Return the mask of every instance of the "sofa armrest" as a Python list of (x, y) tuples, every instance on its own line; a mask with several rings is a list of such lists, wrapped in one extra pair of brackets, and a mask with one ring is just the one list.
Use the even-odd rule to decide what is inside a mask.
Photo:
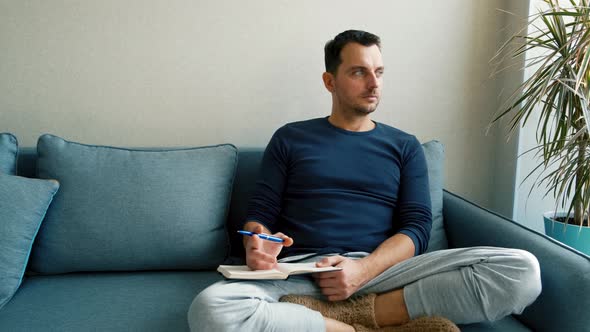
[(443, 197), (443, 212), (445, 227), (450, 247), (490, 246), (516, 248), (527, 250), (536, 256), (540, 263), (542, 284), (543, 289), (539, 298), (521, 314), (517, 318), (532, 329), (542, 331), (586, 331), (590, 325), (590, 316), (586, 313), (590, 305), (590, 257), (568, 247), (538, 232), (529, 229), (513, 221), (474, 204), (452, 193), (445, 191)]

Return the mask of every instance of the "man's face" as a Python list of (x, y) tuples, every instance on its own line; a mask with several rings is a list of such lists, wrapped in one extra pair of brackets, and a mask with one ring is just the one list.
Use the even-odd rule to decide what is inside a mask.
[(348, 43), (342, 50), (340, 56), (342, 61), (335, 76), (329, 74), (332, 84), (326, 84), (327, 88), (333, 93), (335, 106), (342, 111), (346, 113), (352, 112), (358, 115), (364, 115), (369, 114), (376, 110), (379, 103), (381, 94), (382, 78), (384, 68), (381, 53), (377, 45), (366, 46), (356, 43)]

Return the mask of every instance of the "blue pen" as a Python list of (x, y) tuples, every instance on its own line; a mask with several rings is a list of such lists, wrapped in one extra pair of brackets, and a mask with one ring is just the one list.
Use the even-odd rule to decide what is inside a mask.
[(273, 236), (268, 234), (260, 233), (255, 233), (247, 231), (242, 230), (238, 230), (237, 232), (244, 235), (249, 236), (257, 235), (259, 238), (270, 241), (275, 242), (281, 243), (285, 241), (281, 238)]

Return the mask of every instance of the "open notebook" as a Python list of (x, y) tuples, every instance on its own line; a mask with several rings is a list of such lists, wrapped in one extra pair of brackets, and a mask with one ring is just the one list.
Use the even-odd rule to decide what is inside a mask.
[(224, 275), (224, 277), (231, 279), (286, 279), (291, 275), (323, 272), (338, 271), (343, 268), (330, 266), (326, 267), (316, 267), (314, 262), (310, 262), (308, 263), (278, 263), (277, 268), (269, 270), (251, 270), (247, 265), (220, 265), (217, 270)]

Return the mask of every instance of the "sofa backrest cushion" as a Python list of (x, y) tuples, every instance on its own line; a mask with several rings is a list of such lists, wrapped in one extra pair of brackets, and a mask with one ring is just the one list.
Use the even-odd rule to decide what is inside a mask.
[(431, 235), (426, 253), (427, 252), (449, 248), (444, 226), (443, 213), (443, 199), (444, 177), (444, 160), (445, 156), (443, 144), (438, 141), (434, 140), (422, 144), (424, 151), (428, 170), (431, 202), (433, 225), (432, 223)]
[[(241, 148), (239, 154), (239, 159), (234, 188), (232, 198), (228, 224), (228, 228), (232, 246), (231, 255), (236, 258), (243, 257), (244, 254), (242, 240), (242, 236), (236, 233), (238, 228), (243, 222), (246, 217), (247, 211), (248, 200), (253, 190), (260, 171), (260, 164), (264, 150), (261, 148)], [(444, 175), (444, 160), (445, 156), (443, 144), (438, 141), (433, 140), (422, 144), (425, 155), (428, 170), (433, 222), (429, 244), (427, 252), (448, 248), (448, 244), (444, 226), (442, 201), (443, 197)], [(238, 263), (241, 261), (237, 260), (232, 263)]]
[(31, 259), (31, 270), (44, 274), (84, 271), (118, 271), (180, 269), (215, 269), (226, 257), (229, 245), (226, 233), (225, 224), (237, 159), (237, 148), (228, 144), (198, 148), (145, 150), (86, 145), (67, 141), (53, 135), (44, 135), (39, 138), (37, 148), (37, 177), (45, 179), (56, 179), (62, 184), (47, 215), (34, 246)]
[(15, 136), (9, 133), (0, 133), (0, 173), (12, 175), (16, 175), (16, 165), (18, 149), (18, 145), (17, 140)]

